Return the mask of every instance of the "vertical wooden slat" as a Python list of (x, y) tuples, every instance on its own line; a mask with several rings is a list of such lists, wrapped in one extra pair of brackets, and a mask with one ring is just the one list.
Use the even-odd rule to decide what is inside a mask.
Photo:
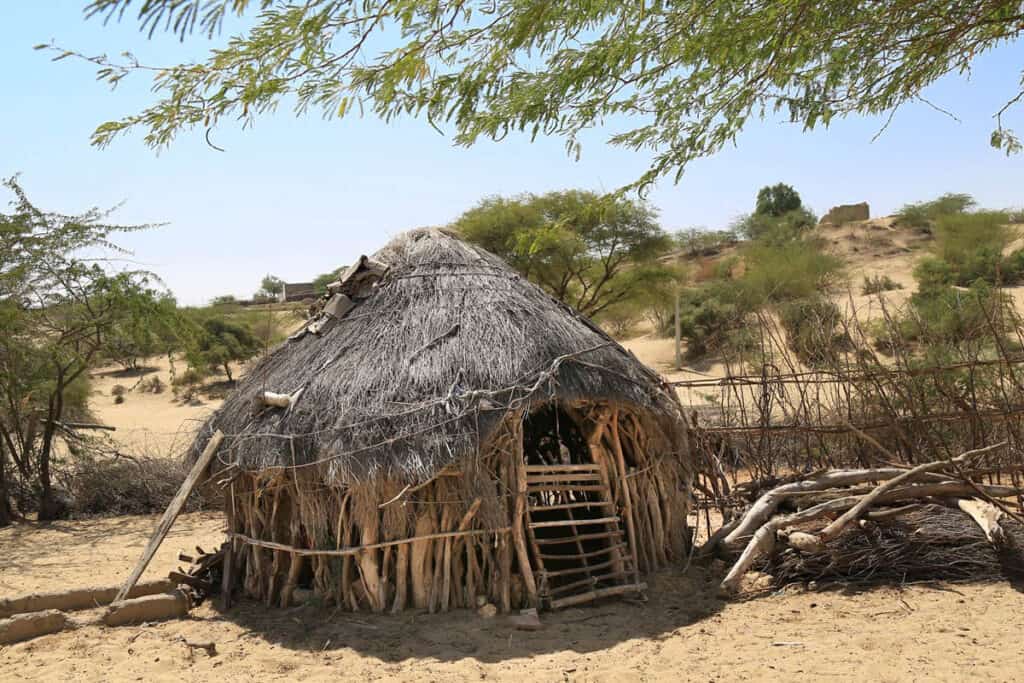
[(623, 499), (627, 528), (633, 561), (634, 579), (636, 583), (640, 583), (639, 576), (639, 566), (637, 550), (637, 539), (630, 493), (630, 488), (628, 484), (627, 473), (618, 428), (619, 411), (616, 409), (612, 416), (611, 427), (612, 444), (615, 454), (620, 479), (623, 483)]
[(524, 520), (526, 516), (527, 486), (523, 448), (521, 421), (517, 421), (517, 426), (513, 433), (512, 456), (510, 460), (511, 472), (514, 479), (514, 488), (509, 487), (516, 492), (513, 518), (512, 533), (517, 553), (520, 572), (531, 607), (536, 608), (539, 604), (537, 589), (526, 544), (524, 532)]

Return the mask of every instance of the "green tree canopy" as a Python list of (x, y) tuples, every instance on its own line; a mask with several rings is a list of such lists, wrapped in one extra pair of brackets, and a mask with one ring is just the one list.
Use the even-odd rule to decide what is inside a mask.
[(285, 284), (284, 280), (270, 274), (266, 274), (261, 281), (260, 289), (254, 295), (254, 300), (258, 302), (269, 301), (274, 301), (283, 292)]
[(798, 238), (816, 224), (816, 216), (804, 206), (798, 192), (792, 187), (781, 182), (773, 186), (765, 186), (759, 191), (756, 199), (754, 212), (738, 219), (733, 228), (748, 239), (766, 243), (781, 244)]
[[(201, 61), (161, 65), (140, 64), (129, 54), (122, 63), (94, 56), (100, 78), (115, 85), (135, 70), (152, 75), (156, 101), (143, 110), (99, 126), (92, 139), (100, 146), (128, 130), (141, 129), (148, 145), (167, 146), (182, 130), (214, 128), (224, 120), (245, 126), (286, 102), (300, 114), (316, 111), (330, 118), (369, 112), (388, 120), (405, 115), (418, 116), (436, 127), (449, 125), (458, 144), (469, 146), (481, 138), (501, 140), (513, 131), (563, 137), (571, 154), (580, 153), (580, 133), (606, 122), (619, 126), (610, 143), (655, 154), (649, 168), (635, 183), (641, 188), (665, 174), (681, 174), (688, 163), (733, 142), (750, 119), (776, 113), (808, 130), (827, 124), (837, 116), (891, 114), (903, 104), (922, 99), (923, 90), (945, 74), (969, 72), (978, 56), (1021, 35), (1024, 17), (1020, 0), (823, 2), (815, 0), (729, 0), (670, 2), (549, 2), (545, 0), (346, 0), (91, 0), (85, 15), (117, 20), (134, 16), (146, 32), (171, 31), (183, 40), (196, 32), (213, 37), (230, 15), (256, 14), (240, 32)], [(1023, 96), (1012, 91), (996, 115), (990, 143), (1009, 152), (1021, 150), (1020, 141), (1002, 124), (1002, 114)], [(76, 54), (51, 45), (59, 58)]]
[(500, 256), (555, 297), (592, 317), (626, 299), (645, 282), (662, 274), (652, 259), (671, 246), (671, 239), (659, 228), (655, 211), (644, 202), (602, 197), (593, 192), (570, 190), (540, 195), (527, 194), (510, 198), (490, 197), (465, 213), (451, 225), (467, 239)]
[(755, 215), (778, 217), (802, 207), (802, 201), (799, 195), (793, 187), (784, 183), (777, 183), (776, 185), (763, 187), (758, 193), (755, 206)]
[[(4, 182), (14, 196), (10, 213), (0, 213), (0, 359), (0, 526), (7, 521), (10, 476), (16, 473), (19, 480), (37, 496), (39, 519), (53, 519), (63, 512), (53, 491), (51, 462), (63, 451), (74, 452), (86, 442), (66, 420), (84, 416), (86, 410), (88, 371), (92, 364), (109, 353), (108, 344), (124, 326), (158, 325), (164, 313), (152, 288), (153, 277), (144, 271), (114, 270), (109, 258), (124, 253), (111, 243), (116, 234), (141, 229), (148, 226), (119, 226), (108, 223), (109, 212), (93, 209), (77, 216), (41, 210), (33, 204), (15, 178)], [(55, 442), (63, 440), (67, 449), (56, 449)]]
[(190, 364), (201, 371), (207, 371), (214, 368), (219, 368), (223, 370), (229, 382), (233, 381), (231, 363), (249, 360), (260, 352), (261, 348), (259, 341), (249, 328), (220, 317), (209, 317), (201, 322), (199, 331), (195, 336), (194, 345), (188, 350), (188, 359)]

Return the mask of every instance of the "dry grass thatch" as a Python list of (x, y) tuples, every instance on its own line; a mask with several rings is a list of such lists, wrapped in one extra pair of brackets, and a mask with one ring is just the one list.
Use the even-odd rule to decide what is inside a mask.
[(490, 601), (504, 611), (521, 606), (569, 606), (599, 596), (642, 591), (639, 575), (685, 553), (690, 485), (687, 437), (679, 404), (671, 387), (590, 322), (520, 276), (498, 258), (443, 231), (430, 229), (403, 234), (370, 259), (362, 258), (331, 289), (307, 327), (259, 362), (205, 427), (194, 446), (196, 453), (216, 429), (225, 435), (217, 469), (231, 469), (226, 498), (231, 545), (226, 552), (226, 583), (237, 580), (247, 593), (270, 604), (288, 605), (298, 587), (310, 588), (322, 600), (346, 609), (400, 610), (410, 605), (440, 611)]
[[(672, 442), (682, 425), (674, 395), (662, 380), (590, 322), (519, 275), (498, 258), (441, 230), (429, 229), (404, 233), (372, 257), (390, 267), (375, 287), (354, 298), (357, 306), (319, 335), (308, 334), (277, 347), (251, 371), (201, 433), (196, 453), (213, 429), (221, 429), (228, 437), (219, 459), (247, 470), (315, 465), (323, 469), (322, 480), (337, 483), (389, 479), (413, 483), (428, 479), (447, 464), (477, 451), (509, 412), (539, 401), (605, 401), (634, 406), (659, 422), (653, 435)], [(290, 409), (253, 411), (258, 395), (264, 391), (292, 394), (301, 389), (300, 399)]]

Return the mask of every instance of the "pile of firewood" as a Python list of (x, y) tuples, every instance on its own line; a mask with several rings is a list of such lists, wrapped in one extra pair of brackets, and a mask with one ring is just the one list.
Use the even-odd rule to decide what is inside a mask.
[(212, 552), (207, 552), (197, 545), (195, 557), (181, 553), (177, 559), (189, 565), (187, 569), (180, 567), (175, 571), (169, 573), (168, 578), (177, 585), (179, 589), (187, 595), (192, 606), (197, 606), (217, 591), (220, 587), (226, 550), (228, 543), (224, 543), (221, 547)]
[[(887, 579), (914, 574), (915, 567), (932, 578), (986, 578), (992, 566), (1010, 566), (1024, 568), (1019, 548), (1024, 548), (1024, 528), (1020, 514), (1021, 489), (1013, 486), (980, 482), (989, 471), (983, 464), (984, 457), (1008, 446), (1005, 441), (949, 459), (910, 467), (895, 465), (869, 469), (823, 471), (777, 486), (760, 495), (746, 511), (713, 535), (704, 550), (736, 558), (721, 586), (724, 593), (737, 594), (745, 574), (755, 568), (763, 568), (780, 580), (817, 578), (852, 579)], [(979, 557), (979, 539), (987, 545)]]

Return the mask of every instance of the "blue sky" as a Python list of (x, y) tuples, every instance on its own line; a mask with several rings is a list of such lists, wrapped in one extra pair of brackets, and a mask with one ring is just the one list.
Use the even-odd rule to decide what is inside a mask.
[[(201, 133), (184, 135), (168, 150), (157, 153), (143, 145), (138, 136), (123, 138), (102, 151), (89, 146), (89, 135), (97, 124), (140, 109), (151, 100), (148, 80), (137, 75), (113, 91), (95, 80), (92, 66), (71, 60), (55, 63), (31, 46), (51, 40), (89, 54), (133, 51), (144, 62), (166, 64), (200, 56), (209, 43), (200, 39), (183, 44), (165, 35), (148, 42), (132, 22), (107, 26), (81, 18), (85, 0), (3, 1), (0, 11), (0, 176), (22, 173), (22, 183), (40, 207), (68, 212), (125, 202), (115, 217), (121, 222), (166, 222), (164, 227), (123, 239), (137, 260), (160, 275), (183, 303), (200, 304), (219, 294), (249, 295), (268, 271), (290, 280), (304, 280), (374, 251), (395, 234), (412, 227), (446, 224), (485, 195), (543, 191), (573, 187), (612, 190), (634, 179), (647, 167), (647, 156), (603, 144), (608, 132), (596, 131), (586, 137), (580, 162), (567, 158), (561, 139), (514, 139), (463, 149), (415, 119), (388, 125), (371, 118), (324, 121), (315, 115), (297, 119), (284, 110), (246, 131), (225, 126), (212, 135), (225, 154), (206, 147)], [(926, 92), (930, 100), (957, 115), (959, 123), (921, 103), (903, 107), (879, 140), (871, 141), (884, 122), (878, 117), (834, 121), (830, 129), (806, 133), (792, 125), (769, 120), (749, 126), (734, 147), (692, 165), (678, 186), (665, 179), (649, 196), (667, 230), (693, 226), (722, 227), (751, 208), (758, 187), (780, 181), (792, 184), (819, 215), (835, 204), (868, 201), (874, 215), (884, 215), (905, 203), (952, 191), (970, 192), (986, 207), (1024, 206), (1024, 156), (1007, 157), (987, 145), (994, 112), (1017, 91), (1024, 62), (1024, 43), (1005, 46), (977, 58), (972, 77), (949, 76)], [(1004, 123), (1024, 134), (1024, 106), (1011, 111)]]

